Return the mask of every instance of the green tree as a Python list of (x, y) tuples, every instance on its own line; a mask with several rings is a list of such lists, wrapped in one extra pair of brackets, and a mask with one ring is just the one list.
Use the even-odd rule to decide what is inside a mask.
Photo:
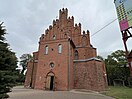
[(106, 68), (108, 79), (109, 85), (113, 85), (113, 80), (116, 79), (121, 79), (125, 81), (127, 81), (127, 80), (129, 76), (129, 68), (127, 66), (127, 60), (125, 56), (125, 51), (121, 50), (118, 50), (114, 52), (107, 56), (107, 59), (105, 59)]
[(17, 81), (19, 84), (23, 84), (25, 80), (25, 77), (24, 73), (27, 68), (28, 62), (29, 61), (33, 59), (31, 58), (33, 58), (31, 54), (24, 54), (19, 58), (21, 59), (20, 62), (21, 67), (22, 65), (22, 69), (21, 73), (19, 73)]
[(0, 26), (0, 99), (4, 99), (10, 97), (6, 94), (11, 91), (11, 88), (15, 85), (17, 76), (15, 76), (19, 73), (16, 71), (17, 63), (17, 59), (15, 53), (10, 50), (9, 47), (8, 43), (5, 43), (5, 39), (6, 40), (4, 36), (6, 33), (6, 29), (3, 29), (5, 28), (1, 25), (4, 23), (1, 23)]
[(104, 61), (104, 58), (102, 56), (98, 55), (97, 58), (103, 61)]
[(22, 68), (21, 74), (23, 74), (27, 67), (28, 62), (31, 60), (33, 59), (31, 58), (33, 58), (31, 54), (24, 54), (19, 58), (21, 59), (20, 64), (21, 65), (23, 69)]

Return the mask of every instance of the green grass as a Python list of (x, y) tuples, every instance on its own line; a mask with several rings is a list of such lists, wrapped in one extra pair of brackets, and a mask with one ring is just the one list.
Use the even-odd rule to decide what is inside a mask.
[(115, 86), (117, 87), (113, 86), (109, 86), (111, 87), (108, 87), (108, 90), (102, 93), (108, 96), (115, 97), (113, 98), (120, 99), (132, 99), (132, 88), (124, 87), (119, 87)]

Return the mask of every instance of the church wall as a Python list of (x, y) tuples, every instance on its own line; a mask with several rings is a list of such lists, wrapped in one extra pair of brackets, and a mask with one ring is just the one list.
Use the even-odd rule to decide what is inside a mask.
[(97, 73), (98, 86), (98, 90), (96, 91), (105, 90), (108, 85), (107, 84), (107, 77), (106, 73), (105, 64), (103, 62), (97, 61), (96, 60)]
[(32, 72), (33, 62), (28, 62), (26, 75), (24, 86), (26, 87), (30, 87), (31, 79)]
[(93, 81), (96, 79), (96, 75), (95, 77), (96, 73), (95, 69), (96, 71), (95, 67), (96, 68), (93, 61), (90, 61), (90, 63), (89, 61), (87, 65), (87, 62), (78, 62), (74, 63), (74, 88), (77, 89), (84, 89), (95, 90), (96, 86), (97, 86), (95, 82)]
[(36, 62), (35, 61), (33, 65), (33, 69), (32, 80), (32, 86), (30, 87), (34, 88), (35, 84), (36, 75), (37, 67), (38, 63)]
[(98, 56), (96, 54), (96, 48), (88, 47), (76, 47), (78, 48), (74, 49), (78, 51), (79, 59), (86, 59)]
[(102, 65), (103, 63), (99, 61), (91, 60), (92, 61), (82, 62), (75, 62), (74, 65), (74, 88), (77, 89), (85, 89), (92, 90), (96, 91), (105, 90), (105, 89), (107, 85), (106, 78), (104, 80), (104, 76), (103, 72), (104, 72)]
[[(56, 84), (56, 90), (67, 90), (68, 84), (67, 75), (68, 69), (67, 65), (68, 67), (68, 40), (63, 40), (61, 41), (60, 41), (56, 42), (58, 41), (52, 42), (54, 41), (49, 42), (45, 42), (45, 43), (40, 45), (38, 60), (37, 75), (36, 79), (35, 88), (40, 89), (44, 89), (46, 81), (46, 76), (48, 72), (52, 71), (55, 75), (56, 79), (55, 78)], [(61, 44), (62, 44), (62, 52), (60, 55), (58, 52), (58, 45)], [(48, 51), (49, 49), (47, 56), (44, 52), (44, 49), (47, 44), (48, 46)], [(51, 68), (50, 65), (51, 62), (53, 62), (55, 66), (56, 67)]]

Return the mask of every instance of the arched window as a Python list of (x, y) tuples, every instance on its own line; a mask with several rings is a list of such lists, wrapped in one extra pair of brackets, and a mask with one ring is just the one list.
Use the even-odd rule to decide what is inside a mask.
[(67, 33), (65, 33), (64, 36), (64, 38), (67, 38)]
[(56, 35), (53, 35), (53, 40), (57, 39), (56, 38)]
[(48, 45), (46, 45), (45, 48), (45, 54), (48, 54)]
[(58, 46), (58, 53), (62, 53), (62, 45), (60, 43)]
[(74, 59), (77, 60), (79, 59), (78, 53), (77, 49), (74, 53)]

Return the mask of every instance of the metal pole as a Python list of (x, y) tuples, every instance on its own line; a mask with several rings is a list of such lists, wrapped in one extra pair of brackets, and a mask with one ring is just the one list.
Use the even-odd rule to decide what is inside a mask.
[[(126, 43), (127, 39), (124, 34), (122, 30), (122, 37), (125, 49), (126, 53), (126, 58), (128, 55), (128, 51)], [(125, 32), (126, 34), (126, 31)]]
[[(124, 45), (126, 53), (126, 56), (128, 63), (130, 71), (130, 75), (132, 78), (132, 68), (131, 64), (132, 66), (131, 62), (132, 60), (128, 58), (132, 56), (129, 56), (129, 52), (128, 51), (126, 41), (127, 43), (128, 38), (132, 37), (131, 36), (131, 34), (129, 30), (125, 30), (124, 33), (122, 30), (122, 35), (123, 39), (122, 37)], [(127, 31), (130, 35), (129, 37), (127, 33)]]

